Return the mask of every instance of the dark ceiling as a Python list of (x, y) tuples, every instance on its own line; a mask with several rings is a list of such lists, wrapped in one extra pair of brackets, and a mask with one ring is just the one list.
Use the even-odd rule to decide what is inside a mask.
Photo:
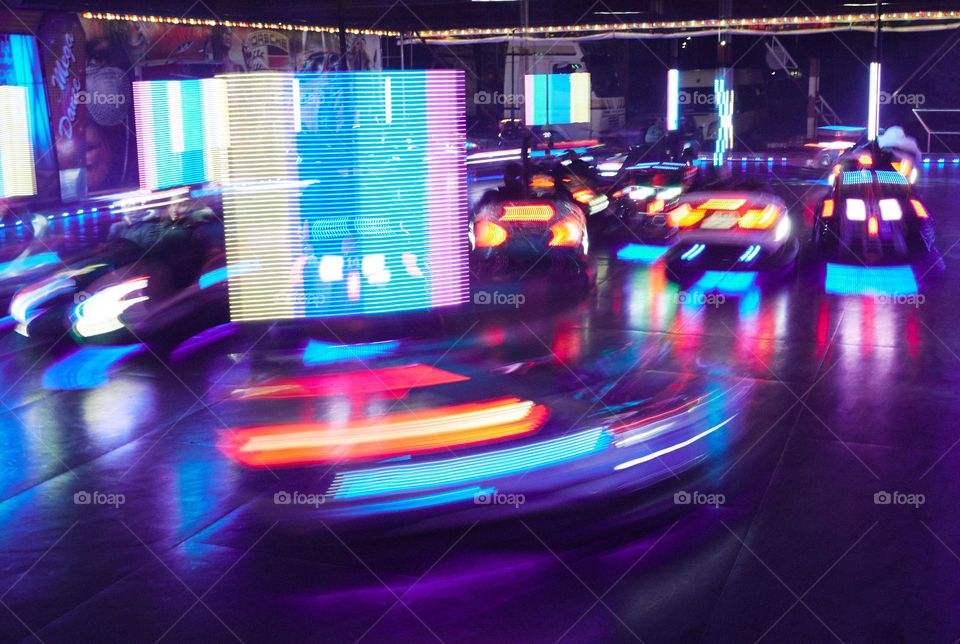
[[(338, 5), (342, 7), (345, 22), (348, 27), (393, 29), (407, 31), (453, 27), (509, 26), (521, 24), (520, 1), (488, 2), (461, 0), (291, 0), (100, 0), (96, 2), (72, 0), (6, 0), (6, 4), (25, 9), (50, 9), (102, 11), (225, 19), (251, 19), (335, 26), (338, 22)], [(530, 0), (530, 23), (535, 25), (593, 23), (609, 23), (668, 19), (719, 18), (722, 1), (716, 0)], [(871, 12), (875, 6), (860, 0), (789, 0), (773, 1), (751, 0), (726, 0), (732, 7), (732, 16), (761, 16), (802, 15)], [(883, 11), (960, 9), (960, 2), (947, 2), (891, 0), (883, 3)]]

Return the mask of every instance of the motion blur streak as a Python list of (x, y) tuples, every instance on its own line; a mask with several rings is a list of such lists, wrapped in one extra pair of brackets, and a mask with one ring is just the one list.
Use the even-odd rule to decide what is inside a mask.
[(720, 429), (728, 424), (735, 418), (737, 414), (734, 415), (720, 423), (686, 440), (666, 448), (658, 450), (646, 455), (620, 464), (614, 467), (615, 470), (621, 470), (645, 463), (688, 446)]
[(85, 347), (74, 352), (50, 366), (42, 376), (42, 386), (48, 390), (69, 390), (94, 388), (109, 382), (109, 370), (125, 358), (143, 350), (143, 344), (106, 347)]
[(143, 295), (126, 299), (128, 295), (146, 288), (148, 283), (148, 277), (138, 277), (104, 288), (79, 304), (75, 309), (73, 330), (81, 337), (91, 337), (115, 331), (125, 327), (120, 317), (128, 308), (149, 298)]
[(436, 487), (453, 486), (486, 478), (517, 474), (563, 464), (600, 451), (610, 445), (610, 434), (602, 428), (595, 428), (531, 444), (474, 455), (435, 461), (337, 473), (329, 492), (338, 500), (354, 499), (422, 490)]
[(346, 516), (383, 514), (420, 509), (470, 500), (472, 501), (483, 495), (491, 495), (497, 492), (495, 488), (485, 488), (478, 486), (474, 486), (465, 488), (408, 498), (370, 503), (359, 506), (350, 506), (336, 509), (331, 513)]
[(199, 349), (232, 335), (238, 330), (239, 326), (234, 323), (227, 323), (206, 330), (188, 339), (179, 345), (171, 354), (171, 358), (175, 360), (181, 359)]
[(536, 431), (545, 421), (549, 413), (545, 407), (515, 398), (505, 398), (477, 403), (469, 403), (426, 410), (409, 411), (337, 425), (322, 423), (303, 423), (233, 430), (224, 436), (223, 450), (242, 464), (250, 466), (299, 465), (333, 462), (390, 458), (403, 455), (473, 445), (526, 435)]
[(242, 399), (259, 398), (307, 398), (332, 395), (386, 392), (402, 397), (409, 389), (466, 381), (468, 377), (421, 364), (414, 364), (401, 366), (291, 378), (276, 379), (256, 386), (234, 390), (233, 395)]

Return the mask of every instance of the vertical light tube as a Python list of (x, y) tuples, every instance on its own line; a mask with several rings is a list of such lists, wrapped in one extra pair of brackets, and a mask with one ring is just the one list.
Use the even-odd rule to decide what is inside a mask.
[(667, 86), (667, 108), (666, 125), (668, 131), (675, 131), (679, 129), (679, 69), (668, 69)]
[(734, 126), (733, 121), (735, 94), (733, 87), (733, 74), (731, 69), (724, 68), (719, 70), (714, 84), (715, 100), (718, 118), (717, 137), (714, 158), (714, 165), (724, 164), (727, 152), (732, 148), (734, 134)]
[(881, 67), (879, 62), (875, 61), (870, 63), (868, 118), (868, 129), (867, 127), (868, 140), (873, 141), (878, 137), (879, 131), (880, 91)]

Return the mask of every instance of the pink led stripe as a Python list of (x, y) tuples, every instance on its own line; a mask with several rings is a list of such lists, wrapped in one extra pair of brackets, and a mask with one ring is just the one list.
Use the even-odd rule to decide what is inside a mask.
[(459, 70), (431, 70), (427, 72), (426, 89), (428, 110), (427, 139), (429, 243), (430, 247), (431, 299), (433, 307), (460, 304), (465, 298), (467, 283), (466, 267), (462, 260), (467, 211), (465, 152), (464, 89), (463, 72)]
[(152, 98), (149, 82), (133, 82), (134, 104), (138, 153), (138, 160), (140, 179), (140, 188), (144, 190), (152, 190), (156, 188), (157, 182), (155, 138)]

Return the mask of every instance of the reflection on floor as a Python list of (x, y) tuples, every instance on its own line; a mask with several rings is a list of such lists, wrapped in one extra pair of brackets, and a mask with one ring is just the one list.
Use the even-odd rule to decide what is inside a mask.
[[(935, 214), (948, 274), (937, 280), (904, 267), (876, 270), (808, 262), (779, 284), (764, 283), (753, 274), (707, 275), (688, 288), (676, 285), (649, 251), (608, 249), (597, 254), (597, 288), (584, 298), (564, 298), (541, 284), (502, 286), (528, 295), (520, 310), (476, 307), (476, 316), (443, 330), (357, 344), (326, 335), (295, 340), (276, 330), (218, 326), (161, 355), (142, 345), (77, 348), (65, 341), (52, 348), (0, 328), (0, 380), (3, 423), (0, 476), (0, 640), (64, 641), (604, 641), (691, 642), (771, 641), (940, 642), (959, 638), (960, 525), (953, 510), (960, 491), (956, 385), (960, 388), (960, 294), (953, 279), (960, 229), (948, 207), (958, 199), (955, 170), (929, 167), (920, 187)], [(790, 202), (806, 190), (790, 184), (778, 188)], [(345, 430), (377, 440), (343, 440)]]

